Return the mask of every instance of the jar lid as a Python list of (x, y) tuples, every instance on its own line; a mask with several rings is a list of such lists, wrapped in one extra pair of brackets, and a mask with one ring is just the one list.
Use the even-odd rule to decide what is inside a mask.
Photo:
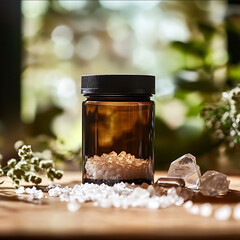
[(117, 75), (119, 74), (109, 75), (83, 75), (81, 81), (81, 93), (85, 95), (98, 95), (96, 94), (105, 95), (151, 95), (155, 93), (155, 76), (151, 75), (133, 75), (123, 74)]

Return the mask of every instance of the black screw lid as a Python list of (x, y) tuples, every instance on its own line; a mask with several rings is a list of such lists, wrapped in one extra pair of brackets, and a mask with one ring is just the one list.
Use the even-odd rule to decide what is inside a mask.
[(113, 75), (83, 75), (81, 81), (81, 93), (85, 95), (151, 95), (155, 93), (155, 76), (149, 75), (138, 75), (117, 74)]

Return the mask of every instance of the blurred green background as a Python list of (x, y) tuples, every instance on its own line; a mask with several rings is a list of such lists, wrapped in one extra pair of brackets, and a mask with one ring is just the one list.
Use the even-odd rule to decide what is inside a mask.
[(156, 75), (156, 94), (153, 98), (156, 103), (155, 136), (155, 169), (167, 169), (171, 161), (185, 153), (189, 152), (197, 156), (203, 170), (211, 168), (227, 171), (240, 169), (239, 160), (233, 160), (239, 156), (229, 158), (226, 149), (206, 131), (203, 119), (199, 116), (204, 103), (215, 101), (222, 91), (237, 83), (240, 75), (240, 65), (236, 63), (232, 64), (227, 43), (229, 31), (235, 33), (240, 32), (239, 18), (236, 14), (231, 12), (231, 4), (224, 0), (214, 1), (96, 1), (23, 1), (21, 3), (22, 25), (22, 62), (21, 85), (21, 120), (24, 125), (24, 138), (31, 142), (35, 147), (40, 149), (46, 147), (52, 148), (64, 160), (64, 154), (68, 154), (67, 159), (80, 159), (79, 155), (81, 151), (81, 103), (84, 99), (80, 92), (80, 76), (86, 74), (128, 73), (151, 74)]

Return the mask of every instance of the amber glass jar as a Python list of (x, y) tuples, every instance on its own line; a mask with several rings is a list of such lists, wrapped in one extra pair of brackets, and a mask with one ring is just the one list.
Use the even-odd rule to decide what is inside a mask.
[(155, 92), (155, 77), (150, 75), (82, 75), (81, 91), (86, 98), (82, 106), (83, 130), (82, 148), (83, 164), (83, 183), (87, 182), (100, 184), (103, 183), (110, 185), (121, 181), (131, 183), (140, 184), (144, 182), (151, 184), (153, 181), (153, 170), (154, 162), (153, 149), (154, 127), (154, 102), (149, 99)]

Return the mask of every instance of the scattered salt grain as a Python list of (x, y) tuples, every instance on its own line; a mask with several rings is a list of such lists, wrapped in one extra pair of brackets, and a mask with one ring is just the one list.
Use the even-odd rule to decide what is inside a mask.
[(147, 189), (148, 193), (149, 191), (150, 196), (152, 196), (156, 195), (156, 192), (153, 186), (151, 185), (149, 185)]
[(57, 187), (61, 187), (61, 185), (59, 184), (50, 184), (46, 187), (46, 191), (48, 191), (53, 188)]
[(184, 199), (180, 197), (179, 196), (178, 200), (175, 201), (175, 205), (177, 206), (181, 206), (184, 202)]
[(240, 203), (238, 203), (235, 207), (233, 212), (233, 216), (235, 220), (240, 220)]
[(14, 191), (18, 194), (22, 194), (25, 193), (25, 190), (23, 186), (21, 186), (16, 190)]
[(212, 213), (212, 205), (210, 203), (206, 203), (202, 205), (201, 204), (200, 211), (200, 215), (204, 217), (210, 217)]
[(33, 197), (36, 199), (40, 199), (44, 197), (43, 192), (41, 190), (37, 190), (33, 193)]
[(75, 201), (73, 202), (69, 202), (67, 205), (68, 210), (71, 212), (75, 212), (79, 210), (81, 206), (80, 204)]
[(187, 209), (188, 212), (195, 215), (199, 214), (200, 209), (198, 205), (193, 205), (191, 208)]
[(57, 186), (52, 188), (48, 191), (49, 196), (53, 197), (57, 197), (61, 195), (62, 191), (61, 187)]
[(27, 201), (32, 201), (34, 199), (40, 199), (44, 197), (44, 195), (42, 191), (43, 190), (37, 190), (35, 186), (31, 188), (29, 188), (29, 187), (24, 190), (24, 187), (20, 186), (22, 187), (19, 187), (19, 189), (15, 191), (17, 194), (21, 194), (25, 193), (29, 195), (27, 199)]
[(19, 195), (16, 197), (20, 200), (24, 200), (24, 196)]
[(193, 206), (193, 202), (190, 200), (184, 203), (184, 208), (187, 209), (191, 208)]
[(30, 187), (26, 188), (26, 191), (25, 192), (29, 194), (33, 194), (35, 192), (36, 188), (34, 185), (32, 188), (28, 188)]
[(160, 205), (159, 201), (157, 199), (153, 199), (149, 201), (147, 205), (147, 208), (152, 209), (158, 209)]
[(85, 184), (76, 185), (72, 188), (67, 187), (63, 188), (58, 186), (51, 188), (48, 192), (50, 197), (59, 197), (61, 201), (69, 203), (71, 202), (84, 203), (82, 202), (92, 201), (94, 206), (99, 206), (103, 208), (107, 208), (114, 207), (118, 208), (120, 207), (125, 209), (131, 207), (144, 207), (152, 209), (165, 208), (170, 206), (175, 205), (179, 206), (183, 204), (184, 200), (183, 198), (178, 196), (175, 188), (169, 189), (166, 196), (157, 196), (155, 189), (151, 186), (146, 189), (139, 187), (133, 187), (129, 185), (122, 182), (116, 184), (112, 187), (105, 184), (101, 184), (101, 185), (85, 183)]
[(214, 214), (215, 218), (218, 220), (224, 221), (229, 219), (231, 215), (232, 210), (230, 206), (228, 205), (224, 205), (224, 206), (216, 210)]
[(27, 198), (27, 201), (32, 202), (34, 199), (33, 195), (29, 195)]
[(103, 199), (100, 203), (100, 206), (103, 208), (108, 208), (112, 207), (112, 203), (111, 200), (107, 199), (104, 200)]

